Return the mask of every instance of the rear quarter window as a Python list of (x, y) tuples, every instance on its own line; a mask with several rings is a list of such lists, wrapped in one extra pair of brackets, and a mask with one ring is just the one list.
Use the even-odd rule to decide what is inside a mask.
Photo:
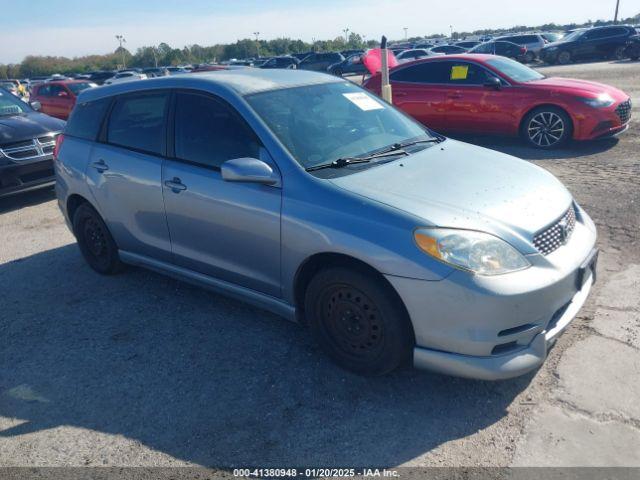
[(110, 102), (112, 98), (106, 98), (76, 105), (66, 125), (65, 131), (65, 135), (93, 141), (97, 139), (101, 125)]
[(142, 93), (118, 98), (111, 113), (107, 133), (107, 141), (112, 144), (131, 149), (158, 155), (163, 154), (165, 134), (165, 119), (168, 100), (168, 93)]

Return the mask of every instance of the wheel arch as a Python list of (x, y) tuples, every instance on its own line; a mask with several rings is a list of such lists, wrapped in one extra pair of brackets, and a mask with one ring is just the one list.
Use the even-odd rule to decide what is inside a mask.
[(562, 111), (566, 114), (570, 121), (571, 134), (571, 138), (575, 137), (574, 136), (576, 127), (573, 117), (565, 107), (559, 104), (550, 102), (545, 102), (533, 106), (528, 109), (524, 111), (519, 121), (518, 132), (521, 136), (525, 127), (524, 123), (529, 114), (536, 110), (546, 107), (551, 107)]
[(66, 205), (67, 215), (72, 224), (75, 213), (80, 205), (86, 203), (92, 206), (90, 201), (84, 197), (78, 194), (71, 194), (67, 199)]
[(299, 323), (306, 324), (304, 312), (304, 297), (310, 282), (317, 273), (324, 269), (332, 267), (342, 267), (350, 268), (365, 274), (374, 276), (382, 282), (401, 307), (411, 326), (411, 334), (414, 335), (413, 326), (407, 309), (399, 294), (393, 286), (380, 271), (364, 261), (346, 254), (331, 252), (323, 252), (314, 254), (304, 260), (298, 268), (295, 275), (293, 285), (293, 293), (296, 310), (296, 316)]

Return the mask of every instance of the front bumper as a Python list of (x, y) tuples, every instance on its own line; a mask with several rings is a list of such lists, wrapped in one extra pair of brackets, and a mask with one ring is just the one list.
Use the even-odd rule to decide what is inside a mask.
[(387, 279), (399, 294), (405, 305), (413, 326), (416, 342), (413, 361), (416, 367), (459, 376), (491, 380), (514, 377), (536, 368), (543, 362), (550, 344), (567, 326), (585, 302), (594, 279), (586, 276), (583, 263), (592, 256), (596, 238), (595, 225), (581, 208), (578, 221), (569, 242), (548, 255), (536, 254), (527, 257), (532, 265), (525, 270), (495, 277), (484, 277), (457, 270), (444, 280), (428, 281), (386, 275)]
[[(600, 108), (582, 107), (574, 112), (574, 140), (592, 140), (606, 138), (619, 135), (625, 132), (629, 127), (631, 116), (631, 106), (630, 99), (617, 102), (608, 108)], [(627, 108), (623, 110), (627, 113), (623, 115), (620, 109), (628, 104)]]
[(555, 320), (552, 327), (544, 330), (534, 336), (529, 345), (510, 354), (482, 357), (464, 355), (418, 347), (414, 347), (414, 366), (417, 368), (435, 371), (445, 374), (462, 377), (486, 380), (499, 380), (517, 377), (535, 369), (544, 363), (549, 348), (566, 328), (584, 304), (590, 292), (595, 278), (591, 275), (581, 290), (576, 293), (563, 313)]
[(40, 160), (33, 162), (20, 163), (12, 162), (8, 164), (0, 165), (0, 197), (2, 197), (46, 187), (51, 186), (55, 184), (55, 176), (52, 158), (50, 157), (44, 160)]

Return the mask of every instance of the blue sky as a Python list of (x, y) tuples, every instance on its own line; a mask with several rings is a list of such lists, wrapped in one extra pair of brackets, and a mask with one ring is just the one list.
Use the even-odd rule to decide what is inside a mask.
[[(16, 0), (0, 0), (3, 12), (13, 11), (13, 15), (3, 15), (3, 25), (0, 31), (0, 63), (18, 62), (27, 54), (74, 56), (112, 51), (116, 46), (115, 34), (123, 34), (127, 40), (127, 47), (131, 50), (143, 45), (154, 45), (164, 41), (176, 47), (198, 43), (204, 45), (232, 42), (239, 38), (252, 37), (252, 32), (259, 31), (261, 39), (288, 36), (309, 41), (313, 38), (333, 38), (341, 34), (344, 27), (373, 39), (385, 34), (391, 38), (402, 38), (406, 26), (410, 36), (437, 32), (448, 33), (450, 24), (456, 30), (468, 30), (524, 24), (583, 22), (590, 19), (612, 18), (616, 0), (541, 0), (529, 1), (507, 0), (239, 0), (232, 1), (200, 0), (167, 1), (161, 0), (66, 0), (62, 2), (47, 0), (29, 0), (26, 8), (16, 8)], [(636, 0), (621, 0), (621, 16), (626, 17), (640, 13), (640, 2)]]

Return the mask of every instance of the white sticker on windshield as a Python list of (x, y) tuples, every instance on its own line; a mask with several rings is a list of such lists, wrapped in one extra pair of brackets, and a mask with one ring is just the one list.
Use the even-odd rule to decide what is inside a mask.
[(363, 111), (367, 111), (380, 109), (384, 109), (384, 106), (371, 97), (365, 93), (359, 92), (361, 93), (344, 93), (343, 96), (353, 103)]

